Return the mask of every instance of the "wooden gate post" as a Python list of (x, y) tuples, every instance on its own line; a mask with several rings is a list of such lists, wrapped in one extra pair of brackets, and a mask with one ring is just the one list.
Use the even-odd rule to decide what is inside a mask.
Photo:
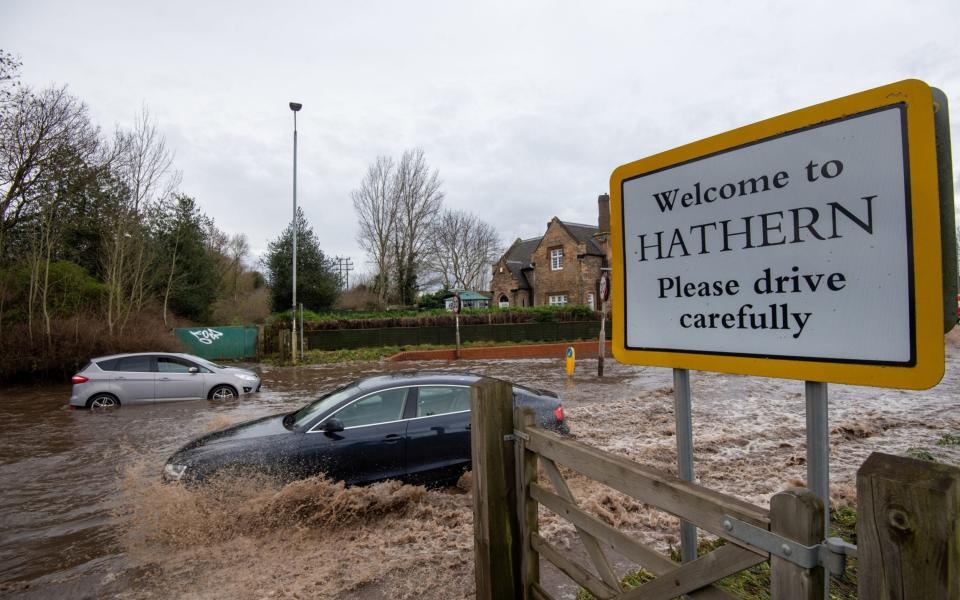
[(874, 452), (859, 469), (857, 475), (858, 519), (858, 597), (880, 600), (933, 599), (960, 600), (960, 475), (960, 468), (952, 466)]
[(476, 600), (520, 600), (522, 596), (522, 540), (519, 525), (515, 473), (514, 442), (505, 440), (508, 435), (512, 437), (514, 429), (513, 385), (505, 381), (483, 378), (471, 386), (471, 446), (473, 477), (474, 532)]
[[(824, 524), (824, 506), (822, 500), (810, 491), (803, 488), (796, 488), (777, 493), (771, 500), (770, 519), (770, 531), (808, 547), (818, 544), (823, 540)], [(824, 600), (825, 583), (823, 567), (806, 569), (776, 556), (771, 556), (771, 599), (776, 600)]]
[[(531, 495), (530, 486), (537, 482), (539, 465), (538, 454), (527, 449), (524, 439), (515, 440), (516, 452), (516, 484), (518, 496), (518, 516), (521, 535), (521, 582), (524, 600), (532, 597), (530, 589), (534, 584), (540, 585), (539, 554), (534, 551), (532, 545), (532, 537), (538, 534), (538, 503)], [(531, 407), (515, 408), (514, 417), (515, 429), (523, 433), (535, 426), (535, 416)]]

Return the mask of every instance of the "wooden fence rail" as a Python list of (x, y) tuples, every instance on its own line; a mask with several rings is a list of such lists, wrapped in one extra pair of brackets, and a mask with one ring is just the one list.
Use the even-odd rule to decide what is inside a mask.
[[(477, 598), (484, 600), (523, 599), (554, 600), (540, 585), (540, 560), (546, 560), (599, 599), (664, 600), (684, 595), (701, 600), (733, 597), (712, 583), (768, 560), (771, 566), (771, 597), (775, 600), (824, 600), (826, 572), (822, 566), (803, 567), (777, 548), (782, 540), (802, 551), (817, 550), (822, 541), (824, 508), (820, 498), (800, 487), (774, 495), (768, 510), (536, 427), (531, 413), (515, 410), (511, 385), (485, 378), (473, 385), (471, 402)], [(944, 598), (960, 600), (960, 469), (903, 458), (874, 454), (861, 470), (858, 481), (861, 557), (859, 578), (861, 598)], [(727, 543), (682, 565), (581, 509), (561, 470), (561, 465), (722, 538)], [(541, 506), (572, 523), (590, 561), (583, 565), (539, 535), (538, 515)], [(625, 592), (607, 554), (610, 550), (654, 574), (657, 578)], [(752, 543), (763, 545), (779, 539), (769, 552), (744, 540), (743, 528), (759, 532), (763, 539), (750, 538)], [(538, 478), (542, 469), (550, 483), (549, 487)]]

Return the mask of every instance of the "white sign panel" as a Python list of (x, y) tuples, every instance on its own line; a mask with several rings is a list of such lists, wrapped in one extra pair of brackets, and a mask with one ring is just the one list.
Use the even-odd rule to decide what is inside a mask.
[(892, 105), (728, 150), (625, 179), (622, 185), (625, 345), (627, 349), (910, 366), (916, 361), (913, 294), (911, 207), (904, 106)]

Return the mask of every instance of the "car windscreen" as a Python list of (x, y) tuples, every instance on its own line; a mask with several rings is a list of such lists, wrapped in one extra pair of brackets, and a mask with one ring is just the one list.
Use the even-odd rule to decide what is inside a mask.
[(300, 427), (307, 424), (317, 416), (323, 414), (343, 401), (353, 396), (357, 390), (357, 384), (353, 383), (335, 390), (321, 397), (310, 404), (302, 408), (293, 415), (293, 426)]

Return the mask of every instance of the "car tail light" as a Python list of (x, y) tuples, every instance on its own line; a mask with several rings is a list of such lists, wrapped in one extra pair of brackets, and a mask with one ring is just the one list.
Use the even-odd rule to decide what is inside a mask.
[(564, 416), (564, 411), (562, 406), (558, 406), (553, 412), (553, 413), (555, 417), (558, 422), (562, 422), (564, 420), (565, 414)]
[(71, 380), (74, 385), (85, 383), (90, 380), (86, 377), (81, 375), (74, 375)]

